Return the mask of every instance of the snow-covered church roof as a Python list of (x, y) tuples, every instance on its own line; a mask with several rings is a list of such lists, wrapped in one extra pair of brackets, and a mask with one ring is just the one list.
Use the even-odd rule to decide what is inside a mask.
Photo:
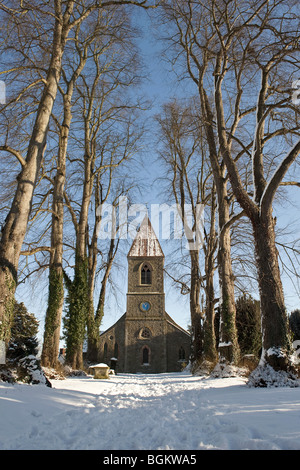
[(128, 256), (146, 257), (149, 256), (164, 256), (164, 255), (157, 237), (154, 231), (148, 216), (145, 216), (138, 230), (135, 238), (129, 251)]

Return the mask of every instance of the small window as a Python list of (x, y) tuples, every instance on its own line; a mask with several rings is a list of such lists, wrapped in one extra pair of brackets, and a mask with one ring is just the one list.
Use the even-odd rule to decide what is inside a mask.
[(119, 351), (118, 344), (119, 343), (115, 343), (114, 348), (114, 357), (117, 358), (118, 358)]
[(141, 273), (141, 284), (148, 285), (150, 285), (152, 282), (152, 272), (151, 267), (147, 264), (146, 263), (142, 266)]
[(104, 350), (103, 351), (105, 360), (107, 358), (108, 348), (108, 346), (106, 342), (104, 345)]
[(142, 351), (142, 364), (145, 365), (149, 365), (150, 361), (150, 351), (148, 347), (146, 346), (145, 346)]

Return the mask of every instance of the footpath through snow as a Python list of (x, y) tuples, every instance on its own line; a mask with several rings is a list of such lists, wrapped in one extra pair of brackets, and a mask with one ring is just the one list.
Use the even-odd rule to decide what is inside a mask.
[(248, 388), (243, 378), (202, 378), (185, 373), (171, 374), (143, 375), (123, 374), (111, 376), (109, 380), (96, 380), (91, 377), (52, 380), (52, 388), (39, 385), (11, 385), (0, 381), (0, 450), (7, 450), (205, 450), (248, 450), (300, 450), (300, 388)]

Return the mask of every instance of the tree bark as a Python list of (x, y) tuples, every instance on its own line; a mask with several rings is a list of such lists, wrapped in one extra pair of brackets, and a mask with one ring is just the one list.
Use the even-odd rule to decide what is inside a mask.
[(270, 212), (267, 217), (260, 217), (253, 221), (253, 225), (258, 279), (262, 317), (262, 324), (263, 340), (261, 362), (270, 364), (275, 370), (286, 370), (288, 367), (288, 357), (291, 352), (291, 346), (289, 338), (288, 320), (285, 305), (284, 296), (278, 261), (278, 254), (275, 242), (275, 223)]
[(74, 279), (68, 283), (68, 295), (67, 300), (69, 305), (68, 308), (68, 316), (66, 331), (66, 362), (74, 369), (82, 369), (83, 365), (83, 347), (89, 304), (88, 288), (87, 269), (87, 261), (86, 256), (84, 259), (76, 250), (75, 259)]
[(42, 364), (49, 367), (56, 367), (58, 358), (61, 323), (62, 317), (64, 296), (63, 273), (63, 237), (64, 215), (64, 196), (66, 172), (67, 149), (71, 123), (72, 119), (72, 105), (71, 103), (76, 82), (85, 65), (87, 58), (87, 48), (89, 43), (94, 39), (93, 35), (80, 49), (80, 44), (77, 44), (80, 27), (78, 27), (75, 34), (76, 48), (79, 52), (80, 60), (69, 81), (65, 79), (67, 87), (65, 93), (63, 93), (63, 102), (64, 116), (59, 132), (59, 139), (57, 165), (57, 170), (54, 182), (53, 193), (52, 215), (51, 236), (51, 245), (52, 253), (50, 258), (49, 277), (48, 307), (46, 313), (43, 348), (42, 355)]
[(215, 323), (215, 293), (214, 284), (215, 262), (216, 234), (215, 226), (216, 222), (216, 216), (215, 185), (212, 190), (211, 201), (211, 210), (210, 231), (206, 246), (205, 259), (205, 288), (206, 294), (205, 313), (205, 317), (203, 329), (203, 359), (214, 366), (218, 359), (218, 355), (216, 346)]
[(213, 126), (213, 115), (205, 89), (202, 84), (199, 88), (201, 103), (209, 149), (209, 156), (212, 168), (216, 190), (218, 205), (218, 218), (219, 236), (218, 259), (218, 264), (220, 295), (220, 307), (221, 321), (220, 342), (218, 346), (221, 361), (226, 361), (230, 363), (237, 363), (239, 359), (239, 348), (237, 338), (237, 331), (235, 322), (236, 318), (235, 296), (234, 287), (234, 276), (232, 271), (231, 252), (231, 239), (229, 221), (229, 200), (227, 188), (228, 183), (225, 177), (225, 169), (224, 164), (219, 162)]
[[(178, 29), (178, 44), (184, 48), (189, 75), (197, 85), (200, 95), (215, 182), (218, 196), (219, 212), (224, 219), (218, 229), (223, 232), (220, 238), (220, 266), (222, 266), (221, 257), (225, 252), (229, 253), (228, 221), (224, 201), (225, 192), (218, 166), (218, 156), (225, 163), (234, 195), (244, 212), (251, 221), (253, 228), (261, 304), (263, 343), (263, 362), (284, 370), (288, 368), (289, 337), (286, 322), (286, 315), (275, 240), (275, 232), (272, 214), (273, 199), (287, 171), (300, 153), (299, 140), (279, 164), (267, 183), (267, 175), (271, 169), (270, 162), (280, 155), (281, 147), (294, 137), (299, 131), (298, 121), (291, 116), (298, 111), (292, 106), (290, 96), (283, 87), (273, 85), (280, 83), (285, 73), (295, 73), (298, 61), (292, 62), (298, 52), (298, 45), (293, 39), (299, 35), (299, 25), (290, 11), (281, 10), (281, 2), (275, 2), (270, 9), (266, 0), (256, 6), (251, 2), (245, 2), (243, 12), (243, 22), (240, 21), (239, 2), (220, 2), (213, 1), (206, 5), (187, 1), (183, 3), (167, 4), (166, 11)], [(222, 291), (223, 315), (225, 303), (229, 298), (229, 310), (233, 309), (233, 281), (229, 263), (225, 256), (221, 274), (222, 290), (227, 285), (227, 293)], [(241, 157), (249, 158), (252, 164), (253, 197), (248, 194), (240, 169)], [(214, 80), (214, 113), (210, 109), (210, 104), (206, 92)], [(232, 342), (224, 327), (231, 329), (231, 322), (224, 322), (222, 317), (223, 341)], [(252, 138), (244, 144), (245, 129), (249, 132), (254, 122)], [(258, 73), (261, 77), (260, 85), (255, 81)], [(226, 100), (224, 106), (222, 92), (222, 82)], [(233, 141), (238, 144), (239, 151), (232, 145)], [(217, 143), (220, 153), (216, 153)], [(269, 170), (263, 169), (266, 164)]]
[(53, 36), (53, 47), (45, 87), (40, 101), (32, 134), (28, 147), (26, 162), (21, 171), (17, 179), (17, 189), (9, 212), (6, 218), (2, 231), (0, 245), (0, 321), (2, 326), (0, 330), (0, 339), (7, 341), (10, 335), (11, 318), (12, 318), (11, 312), (17, 280), (17, 274), (20, 254), (24, 238), (26, 233), (28, 221), (30, 213), (33, 194), (40, 168), (46, 144), (47, 131), (50, 117), (56, 96), (58, 84), (60, 78), (62, 58), (65, 42), (65, 32), (60, 14), (60, 3), (58, 0), (55, 4), (57, 16), (55, 22)]
[(191, 269), (190, 303), (191, 322), (192, 330), (192, 355), (191, 359), (193, 363), (198, 364), (200, 363), (202, 358), (203, 352), (203, 343), (202, 320), (202, 314), (200, 304), (200, 298), (201, 278), (199, 274), (199, 250), (190, 250)]
[(65, 116), (60, 135), (58, 158), (58, 167), (54, 182), (52, 210), (51, 243), (52, 252), (50, 258), (49, 274), (48, 305), (45, 320), (44, 337), (42, 354), (41, 359), (43, 366), (56, 368), (58, 359), (60, 336), (61, 323), (64, 298), (63, 271), (63, 235), (64, 213), (64, 194), (66, 167), (67, 141), (71, 120), (71, 114), (70, 109), (65, 109)]
[[(219, 232), (218, 265), (220, 292), (221, 298), (219, 303), (220, 305), (221, 323), (220, 330), (220, 341), (218, 347), (221, 362), (224, 361), (237, 364), (239, 360), (239, 347), (237, 337), (235, 295), (234, 284), (235, 278), (232, 271), (231, 252), (231, 238), (230, 227), (226, 226), (229, 220), (229, 209), (228, 204), (219, 204)], [(222, 192), (227, 191), (223, 185)]]

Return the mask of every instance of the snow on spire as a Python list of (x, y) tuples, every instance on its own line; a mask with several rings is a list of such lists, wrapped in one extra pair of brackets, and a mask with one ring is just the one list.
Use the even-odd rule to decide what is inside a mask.
[(146, 215), (141, 224), (138, 230), (135, 238), (129, 251), (128, 256), (138, 256), (142, 257), (153, 256), (164, 256), (164, 255), (157, 237), (154, 231), (150, 221), (147, 215)]

